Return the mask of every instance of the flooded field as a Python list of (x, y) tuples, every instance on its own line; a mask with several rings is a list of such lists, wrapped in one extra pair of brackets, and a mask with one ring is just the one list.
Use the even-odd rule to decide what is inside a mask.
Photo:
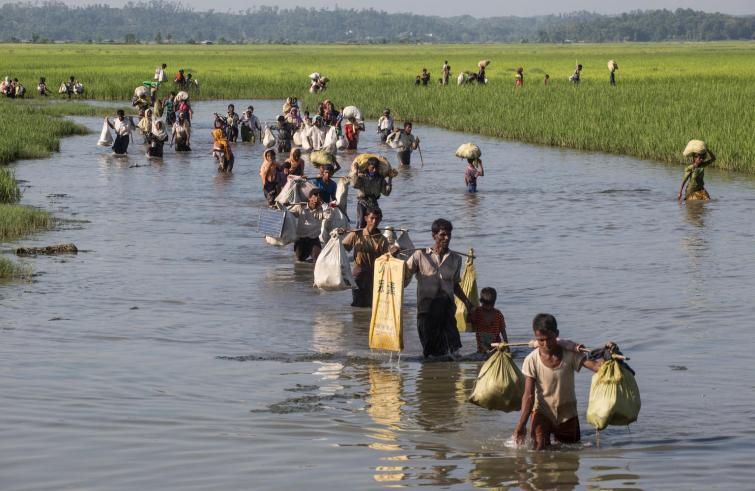
[[(350, 292), (324, 293), (312, 288), (312, 264), (295, 264), (291, 249), (268, 246), (256, 232), (257, 209), (264, 204), (258, 173), (262, 147), (238, 143), (233, 175), (219, 176), (210, 153), (211, 112), (225, 110), (226, 100), (196, 104), (192, 153), (150, 162), (134, 143), (127, 158), (117, 158), (95, 144), (102, 120), (78, 118), (96, 133), (63, 140), (61, 151), (50, 159), (17, 163), (14, 173), (26, 188), (23, 202), (52, 210), (63, 221), (58, 229), (20, 242), (26, 246), (73, 242), (83, 251), (77, 255), (29, 258), (38, 274), (32, 282), (0, 285), (0, 487), (4, 490), (96, 489), (100, 490), (299, 489), (365, 490), (425, 486), (448, 489), (747, 489), (755, 477), (750, 462), (755, 452), (755, 384), (749, 375), (753, 344), (755, 256), (755, 180), (708, 170), (706, 180), (713, 202), (685, 206), (675, 202), (683, 168), (626, 158), (539, 147), (418, 126), (425, 166), (415, 152), (411, 169), (402, 169), (391, 196), (380, 199), (386, 224), (409, 228), (417, 246), (429, 245), (431, 221), (441, 216), (454, 222), (453, 250), (476, 249), (479, 286), (495, 286), (511, 340), (529, 340), (532, 316), (547, 311), (557, 316), (562, 336), (593, 346), (612, 339), (631, 357), (644, 403), (639, 421), (628, 429), (614, 426), (601, 433), (599, 448), (593, 430), (584, 420), (590, 374), (576, 375), (583, 441), (579, 447), (536, 453), (506, 446), (519, 415), (489, 412), (466, 402), (478, 370), (477, 362), (423, 363), (415, 326), (415, 283), (406, 290), (405, 351), (400, 360), (367, 349), (369, 310), (350, 308)], [(457, 145), (471, 140), (481, 145), (486, 172), (475, 196), (465, 193), (462, 163), (452, 155)], [(396, 162), (394, 151), (379, 147), (373, 121), (362, 136), (360, 149), (387, 153)], [(254, 101), (257, 115), (272, 121), (281, 103)], [(464, 354), (475, 351), (474, 335), (464, 334)]]

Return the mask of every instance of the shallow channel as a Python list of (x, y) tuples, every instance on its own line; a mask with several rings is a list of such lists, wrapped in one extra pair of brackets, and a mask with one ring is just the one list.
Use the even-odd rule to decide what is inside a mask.
[[(613, 339), (631, 359), (644, 400), (640, 420), (629, 428), (608, 428), (595, 445), (595, 432), (584, 420), (590, 374), (577, 374), (583, 445), (539, 454), (506, 446), (518, 415), (485, 411), (466, 402), (477, 372), (478, 363), (421, 363), (414, 318), (414, 283), (408, 288), (405, 322), (406, 351), (399, 360), (367, 350), (368, 310), (350, 308), (350, 292), (322, 293), (312, 287), (312, 265), (294, 263), (291, 250), (266, 245), (256, 232), (257, 209), (264, 203), (259, 183), (260, 145), (237, 144), (234, 174), (219, 177), (210, 155), (212, 111), (224, 112), (227, 101), (196, 103), (193, 153), (179, 156), (167, 149), (163, 162), (149, 161), (134, 143), (127, 158), (117, 158), (95, 144), (102, 123), (100, 118), (76, 118), (95, 133), (66, 139), (53, 158), (16, 163), (15, 174), (27, 187), (22, 202), (49, 209), (64, 220), (59, 229), (21, 241), (25, 246), (72, 242), (85, 251), (73, 256), (30, 258), (38, 274), (32, 282), (0, 285), (0, 487), (5, 490), (298, 489), (364, 490), (424, 486), (460, 489), (746, 489), (755, 477), (750, 461), (755, 453), (755, 387), (751, 375), (755, 264), (755, 183), (751, 178), (709, 171), (705, 177), (713, 202), (686, 206), (675, 202), (683, 168), (628, 158), (533, 146), (419, 126), (424, 158), (395, 178), (393, 195), (381, 199), (386, 224), (409, 228), (416, 245), (430, 245), (429, 224), (443, 216), (454, 222), (453, 250), (476, 249), (479, 286), (495, 286), (511, 340), (529, 340), (531, 320), (538, 311), (555, 314), (563, 336), (592, 346)], [(465, 193), (462, 162), (453, 155), (456, 146), (469, 140), (481, 145), (486, 172), (475, 196)], [(379, 147), (373, 121), (362, 136), (361, 150), (382, 151), (395, 163), (394, 151)], [(257, 115), (270, 120), (280, 109), (280, 101), (254, 101)], [(474, 336), (464, 335), (464, 352), (475, 351)]]

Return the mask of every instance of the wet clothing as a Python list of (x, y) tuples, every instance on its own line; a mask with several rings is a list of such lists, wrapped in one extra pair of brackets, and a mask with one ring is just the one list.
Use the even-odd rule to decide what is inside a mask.
[(454, 294), (454, 286), (461, 281), (462, 257), (456, 253), (449, 251), (441, 257), (431, 248), (416, 250), (406, 262), (407, 280), (416, 274), (417, 282), (417, 323), (420, 339), (422, 343), (424, 356), (441, 356), (459, 349), (462, 346), (456, 326)]
[(354, 277), (357, 289), (352, 290), (352, 306), (363, 307), (370, 307), (372, 303), (372, 291), (374, 275), (374, 263), (377, 258), (389, 252), (389, 244), (387, 239), (378, 232), (371, 235), (366, 235), (366, 230), (360, 230), (348, 234), (343, 242), (344, 247), (348, 252), (353, 250), (355, 266), (352, 273)]
[(317, 178), (314, 182), (315, 186), (321, 191), (321, 198), (324, 203), (329, 203), (335, 200), (337, 188), (337, 183), (331, 178), (327, 183), (322, 180), (322, 178)]
[(112, 149), (115, 154), (126, 154), (130, 139), (130, 135), (132, 128), (131, 120), (129, 118), (125, 118), (122, 120), (116, 118), (113, 123), (113, 128), (115, 131), (115, 140)]
[(711, 199), (704, 187), (704, 176), (705, 168), (713, 162), (711, 161), (707, 161), (702, 163), (697, 167), (691, 164), (685, 168), (685, 179), (688, 179), (685, 194), (685, 199)]
[(357, 192), (357, 228), (362, 228), (366, 226), (365, 213), (368, 208), (378, 208), (378, 201), (381, 195), (389, 196), (392, 189), (392, 185), (388, 183), (386, 179), (377, 173), (371, 176), (367, 174), (360, 175), (354, 172), (351, 177), (351, 185)]
[(325, 218), (325, 212), (322, 207), (318, 206), (314, 209), (309, 208), (308, 204), (306, 205), (298, 205), (291, 210), (298, 219), (297, 224), (297, 237), (304, 238), (317, 239), (319, 245), (319, 238), (322, 227), (322, 222)]
[(242, 142), (256, 141), (256, 135), (262, 133), (262, 128), (259, 120), (257, 116), (253, 114), (250, 116), (245, 112), (241, 117), (241, 127), (240, 129)]
[(482, 307), (476, 307), (470, 315), (470, 319), (476, 333), (477, 349), (479, 353), (486, 353), (492, 349), (491, 343), (500, 343), (502, 340), (501, 336), (506, 327), (505, 320), (502, 312), (494, 308), (487, 311)]
[(401, 165), (410, 165), (411, 161), (411, 153), (416, 146), (415, 143), (416, 137), (402, 130), (395, 134), (391, 137), (391, 141), (396, 142), (398, 151), (398, 157)]
[(359, 134), (359, 130), (356, 124), (348, 123), (344, 126), (344, 134), (347, 141), (347, 149), (352, 150), (356, 150), (358, 145)]
[(181, 123), (177, 121), (173, 124), (173, 129), (176, 146), (175, 148), (177, 152), (180, 151), (191, 151), (189, 144), (190, 131), (189, 126), (187, 122)]
[(468, 192), (472, 193), (477, 192), (477, 179), (480, 174), (477, 168), (473, 164), (468, 164), (465, 170), (465, 180), (467, 187)]
[(455, 302), (443, 293), (439, 293), (437, 297), (433, 298), (429, 306), (429, 311), (421, 313), (418, 310), (417, 321), (418, 336), (423, 347), (423, 357), (447, 355), (459, 350), (462, 346), (455, 318)]
[(555, 368), (550, 368), (543, 363), (540, 356), (539, 349), (534, 349), (525, 359), (522, 366), (522, 373), (527, 377), (534, 379), (535, 385), (535, 400), (534, 411), (548, 418), (554, 425), (558, 425), (578, 416), (574, 380), (574, 373), (580, 370), (585, 356), (575, 352), (562, 349), (562, 359), (560, 365)]
[(240, 119), (237, 113), (233, 112), (228, 114), (225, 116), (226, 128), (226, 137), (230, 142), (234, 142), (237, 140), (239, 133), (239, 129), (238, 127)]
[(393, 132), (394, 128), (394, 121), (392, 117), (384, 115), (379, 118), (378, 123), (378, 134), (379, 132), (381, 142), (385, 143), (389, 134)]
[(534, 440), (536, 449), (544, 449), (550, 446), (552, 435), (557, 442), (569, 444), (578, 443), (581, 439), (579, 420), (576, 416), (558, 424), (554, 424), (549, 418), (537, 411), (533, 411), (531, 421), (531, 438)]
[(149, 146), (148, 145), (147, 155), (151, 157), (163, 157), (163, 148), (165, 143), (168, 139), (168, 135), (163, 131), (162, 131), (158, 133), (151, 132), (146, 135)]
[(300, 261), (304, 261), (311, 257), (314, 250), (322, 247), (318, 238), (308, 238), (304, 237), (297, 239), (294, 243), (294, 250), (296, 259)]

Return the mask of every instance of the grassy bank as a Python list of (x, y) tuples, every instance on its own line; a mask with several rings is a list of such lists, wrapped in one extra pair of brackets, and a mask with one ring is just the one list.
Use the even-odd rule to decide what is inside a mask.
[[(307, 75), (316, 69), (333, 80), (326, 95), (338, 105), (358, 104), (369, 117), (376, 117), (385, 105), (391, 107), (396, 117), (434, 124), (446, 128), (549, 145), (624, 154), (670, 162), (681, 162), (681, 151), (690, 138), (706, 139), (717, 152), (719, 168), (755, 173), (755, 142), (748, 128), (755, 127), (755, 112), (750, 110), (755, 94), (755, 64), (746, 62), (755, 56), (755, 42), (691, 44), (549, 45), (362, 46), (101, 46), (79, 45), (7, 46), (0, 64), (0, 73), (21, 78), (32, 93), (38, 76), (46, 76), (52, 89), (71, 74), (86, 84), (88, 97), (103, 99), (128, 99), (136, 85), (151, 78), (156, 64), (166, 62), (171, 76), (180, 66), (192, 72), (201, 84), (200, 98), (277, 98), (300, 95), (311, 110), (323, 96), (306, 96)], [(473, 70), (481, 58), (491, 59), (488, 86), (461, 87), (436, 85), (444, 59), (449, 61), (454, 75), (463, 70)], [(425, 66), (432, 72), (433, 86), (414, 88), (412, 79)], [(615, 59), (620, 65), (617, 88), (608, 86), (607, 59)], [(567, 80), (576, 61), (584, 65), (581, 85), (575, 87)], [(525, 69), (525, 88), (515, 89), (512, 76), (518, 65)], [(551, 84), (543, 85), (544, 73), (551, 75)], [(0, 149), (0, 162), (7, 154)]]
[(47, 211), (27, 206), (15, 204), (0, 204), (0, 241), (4, 242), (18, 239), (33, 233), (49, 229), (54, 225), (54, 220), (51, 214)]
[(3, 257), (0, 257), (0, 282), (10, 280), (27, 279), (31, 277), (33, 270), (30, 265), (13, 261)]

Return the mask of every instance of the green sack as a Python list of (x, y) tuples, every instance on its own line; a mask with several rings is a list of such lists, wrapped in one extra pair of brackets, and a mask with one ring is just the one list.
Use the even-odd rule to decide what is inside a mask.
[(641, 407), (641, 403), (639, 389), (633, 374), (626, 366), (614, 360), (609, 360), (604, 363), (598, 371), (593, 375), (592, 379), (587, 412), (587, 421), (599, 431), (610, 425), (617, 425), (624, 426), (636, 421)]
[(310, 153), (310, 162), (315, 166), (334, 165), (336, 161), (335, 155), (324, 150), (318, 150)]
[(469, 398), (469, 402), (490, 410), (498, 410), (506, 412), (519, 411), (521, 407), (521, 401), (524, 393), (525, 377), (513, 361), (510, 354), (498, 348), (483, 365), (478, 375), (473, 393)]

